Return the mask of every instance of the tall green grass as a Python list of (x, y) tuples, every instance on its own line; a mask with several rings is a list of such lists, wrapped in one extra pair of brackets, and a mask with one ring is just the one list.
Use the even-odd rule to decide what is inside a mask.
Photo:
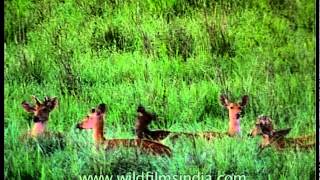
[[(153, 171), (162, 174), (197, 174), (198, 171), (216, 177), (222, 174), (235, 174), (246, 175), (248, 179), (309, 179), (315, 177), (315, 152), (294, 152), (290, 150), (280, 153), (270, 149), (257, 156), (258, 139), (250, 139), (245, 136), (249, 131), (258, 115), (263, 114), (271, 116), (278, 128), (292, 127), (291, 137), (315, 132), (315, 127), (315, 32), (315, 4), (310, 1), (271, 0), (255, 1), (197, 1), (193, 0), (147, 1), (94, 0), (34, 1), (15, 0), (5, 2), (5, 163), (5, 178), (12, 179), (37, 178), (46, 179), (77, 178), (81, 175), (90, 174), (124, 174), (128, 172), (140, 172)], [(178, 131), (198, 132), (203, 131), (226, 131), (228, 114), (224, 108), (219, 105), (219, 94), (228, 94), (232, 100), (240, 100), (241, 96), (247, 94), (250, 98), (242, 123), (243, 139), (224, 138), (209, 143), (198, 138), (195, 148), (191, 141), (183, 140), (174, 145), (165, 141), (173, 150), (173, 158), (162, 158), (138, 155), (133, 150), (122, 150), (111, 152), (96, 152), (92, 147), (91, 132), (77, 132), (74, 125), (83, 118), (90, 108), (102, 102), (106, 103), (109, 108), (105, 123), (105, 135), (109, 138), (132, 138), (137, 104), (142, 104), (152, 111), (156, 112), (159, 120), (153, 123), (150, 127)], [(44, 154), (37, 143), (25, 144), (18, 141), (19, 136), (30, 129), (27, 116), (21, 107), (21, 101), (30, 99), (32, 94), (42, 97), (47, 96), (58, 96), (59, 106), (51, 113), (48, 130), (63, 132), (66, 136), (67, 145), (65, 149), (56, 151), (52, 154)]]

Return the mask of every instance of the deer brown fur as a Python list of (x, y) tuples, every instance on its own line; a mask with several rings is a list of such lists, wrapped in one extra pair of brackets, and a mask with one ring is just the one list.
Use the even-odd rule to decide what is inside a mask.
[(279, 150), (282, 150), (286, 148), (303, 149), (310, 149), (315, 148), (315, 134), (307, 135), (296, 137), (286, 137), (284, 136), (288, 135), (292, 128), (288, 128), (279, 130), (274, 130), (274, 127), (271, 118), (267, 116), (259, 116), (256, 122), (255, 126), (251, 131), (250, 136), (254, 137), (260, 135), (262, 136), (262, 140), (260, 146), (261, 150), (269, 146), (272, 146)]
[(171, 156), (171, 149), (168, 147), (160, 143), (148, 140), (140, 139), (106, 139), (104, 136), (104, 132), (103, 128), (104, 122), (104, 118), (106, 111), (106, 105), (102, 103), (96, 109), (92, 109), (91, 113), (81, 122), (77, 124), (77, 128), (82, 129), (93, 129), (93, 136), (95, 143), (97, 147), (102, 147), (107, 150), (109, 149), (113, 149), (121, 147), (129, 147), (138, 149), (144, 152), (149, 153), (155, 155), (164, 155)]
[(140, 105), (137, 109), (137, 115), (135, 127), (135, 131), (138, 138), (148, 139), (158, 141), (160, 141), (168, 137), (171, 139), (176, 139), (181, 136), (185, 136), (193, 138), (196, 137), (201, 137), (210, 140), (215, 138), (219, 138), (225, 136), (235, 136), (241, 133), (240, 122), (240, 114), (248, 102), (248, 96), (243, 96), (241, 103), (236, 103), (230, 102), (226, 96), (220, 96), (220, 100), (223, 106), (227, 108), (229, 112), (229, 127), (228, 132), (211, 132), (211, 131), (195, 133), (179, 132), (174, 132), (166, 130), (150, 130), (148, 127), (151, 122), (155, 119), (155, 114), (146, 111), (144, 107)]

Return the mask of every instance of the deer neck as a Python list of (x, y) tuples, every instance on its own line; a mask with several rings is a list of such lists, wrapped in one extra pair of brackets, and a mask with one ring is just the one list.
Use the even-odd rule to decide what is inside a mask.
[(98, 121), (96, 125), (93, 129), (93, 137), (96, 144), (100, 144), (104, 142), (102, 141), (105, 141), (104, 133), (103, 128), (103, 119), (102, 119)]
[(241, 132), (240, 122), (240, 118), (237, 118), (236, 114), (229, 113), (229, 126), (228, 133), (230, 136), (239, 135)]
[(145, 131), (148, 131), (149, 130), (148, 125), (149, 127), (149, 123), (139, 120), (136, 122), (136, 123), (135, 127), (136, 131), (143, 131), (141, 132)]
[(34, 123), (33, 127), (30, 134), (31, 134), (32, 137), (35, 137), (44, 133), (46, 129), (46, 123), (44, 122), (37, 122), (35, 123)]

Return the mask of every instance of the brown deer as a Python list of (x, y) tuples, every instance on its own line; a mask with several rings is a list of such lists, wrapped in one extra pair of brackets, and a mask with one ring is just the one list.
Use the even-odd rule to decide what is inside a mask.
[(84, 120), (79, 123), (75, 126), (79, 129), (93, 129), (93, 137), (97, 148), (102, 146), (105, 150), (119, 148), (120, 146), (125, 147), (129, 147), (138, 149), (144, 152), (149, 153), (155, 155), (164, 155), (171, 156), (171, 149), (168, 147), (160, 143), (148, 140), (136, 139), (106, 139), (104, 136), (104, 132), (103, 128), (104, 124), (104, 117), (106, 113), (106, 105), (102, 103), (102, 104), (98, 105), (98, 107), (94, 109), (92, 109), (90, 114), (84, 118)]
[(41, 102), (37, 97), (33, 96), (32, 95), (32, 99), (35, 101), (35, 105), (31, 105), (31, 104), (25, 101), (21, 102), (22, 106), (26, 111), (26, 112), (34, 114), (33, 115), (33, 121), (34, 123), (32, 129), (27, 134), (27, 136), (32, 137), (37, 137), (42, 135), (49, 136), (63, 136), (59, 133), (52, 133), (47, 131), (46, 129), (47, 123), (49, 119), (50, 112), (57, 106), (58, 102), (57, 98), (55, 97), (49, 98), (51, 97), (46, 96), (43, 102)]
[(22, 106), (28, 113), (32, 113), (33, 117), (33, 125), (31, 130), (26, 133), (21, 135), (19, 139), (23, 142), (31, 146), (35, 141), (32, 140), (36, 139), (43, 153), (47, 154), (53, 152), (57, 149), (63, 149), (65, 146), (64, 136), (59, 132), (53, 132), (47, 131), (46, 127), (48, 122), (50, 113), (57, 105), (58, 101), (56, 97), (46, 97), (42, 103), (37, 97), (33, 96), (32, 97), (35, 102), (35, 105), (31, 105), (31, 104), (25, 101), (22, 102)]
[(315, 134), (304, 136), (295, 137), (289, 138), (285, 137), (291, 130), (291, 128), (289, 128), (278, 130), (274, 130), (273, 124), (271, 118), (267, 116), (263, 115), (259, 116), (256, 122), (255, 126), (251, 131), (250, 136), (253, 137), (260, 135), (262, 136), (262, 141), (260, 145), (261, 150), (269, 146), (273, 146), (274, 147), (278, 150), (282, 150), (286, 148), (303, 149), (311, 149), (315, 147)]
[(243, 109), (248, 102), (248, 96), (243, 96), (241, 102), (239, 103), (230, 102), (226, 96), (220, 95), (220, 100), (223, 106), (227, 108), (229, 112), (229, 127), (228, 132), (205, 132), (195, 133), (177, 132), (173, 132), (165, 130), (149, 130), (148, 126), (151, 122), (151, 121), (155, 119), (155, 114), (146, 111), (144, 107), (140, 105), (137, 110), (137, 116), (135, 128), (135, 131), (138, 138), (150, 139), (151, 140), (160, 141), (164, 139), (169, 136), (171, 139), (175, 139), (182, 135), (189, 137), (202, 137), (208, 140), (225, 136), (235, 136), (241, 133), (240, 122), (240, 116)]

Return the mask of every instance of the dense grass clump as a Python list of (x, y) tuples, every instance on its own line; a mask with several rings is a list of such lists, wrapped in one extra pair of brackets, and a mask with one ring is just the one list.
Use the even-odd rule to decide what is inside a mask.
[(193, 49), (193, 45), (194, 41), (191, 35), (187, 34), (185, 30), (181, 27), (172, 27), (169, 32), (167, 39), (167, 47), (169, 55), (174, 57), (177, 56), (181, 56), (184, 61), (186, 61), (186, 59), (192, 55)]
[[(56, 179), (77, 179), (81, 175), (125, 175), (134, 173), (137, 175), (148, 172), (160, 175), (209, 175), (216, 178), (222, 175), (244, 175), (249, 179), (315, 179), (314, 150), (308, 152), (288, 150), (278, 152), (270, 148), (258, 154), (259, 138), (247, 138), (247, 134), (253, 126), (258, 115), (263, 114), (270, 116), (277, 128), (291, 127), (290, 137), (314, 133), (315, 129), (315, 35), (315, 5), (313, 1), (278, 0), (248, 1), (171, 0), (167, 1), (77, 0), (46, 1), (5, 0), (5, 122), (5, 179), (41, 178)], [(105, 123), (105, 136), (109, 138), (133, 138), (136, 110), (139, 103), (157, 114), (157, 120), (151, 124), (151, 129), (167, 129), (179, 132), (226, 131), (228, 127), (228, 113), (219, 103), (219, 94), (227, 94), (232, 100), (239, 101), (242, 95), (249, 95), (249, 103), (241, 120), (242, 138), (224, 138), (208, 142), (200, 138), (193, 141), (186, 139), (180, 139), (175, 143), (165, 140), (164, 143), (172, 148), (173, 157), (155, 157), (142, 154), (134, 150), (121, 148), (114, 151), (102, 152), (95, 149), (90, 130), (81, 132), (75, 129), (75, 124), (82, 120), (91, 108), (102, 102), (109, 106)], [(20, 141), (21, 135), (27, 132), (32, 126), (31, 119), (21, 107), (21, 101), (30, 99), (30, 95), (58, 97), (59, 105), (51, 114), (48, 124), (48, 130), (63, 132), (65, 139), (63, 148), (56, 147), (54, 140), (41, 139), (37, 141), (25, 142)]]

